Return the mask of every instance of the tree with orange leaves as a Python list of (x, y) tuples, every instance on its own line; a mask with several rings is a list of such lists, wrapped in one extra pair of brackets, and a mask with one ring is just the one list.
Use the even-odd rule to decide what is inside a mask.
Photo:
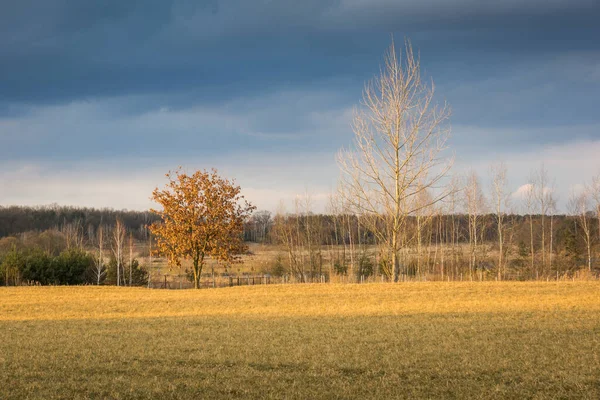
[(182, 259), (191, 259), (193, 263), (193, 271), (194, 287), (198, 289), (203, 266), (209, 257), (222, 262), (236, 262), (247, 248), (243, 240), (243, 222), (256, 209), (240, 194), (241, 188), (234, 182), (220, 177), (215, 169), (209, 171), (197, 171), (190, 175), (183, 172), (180, 168), (165, 175), (170, 181), (163, 190), (156, 188), (153, 192), (151, 199), (162, 206), (161, 210), (150, 210), (161, 216), (162, 221), (151, 225), (151, 231), (156, 236), (157, 251), (168, 258), (170, 264), (180, 266)]

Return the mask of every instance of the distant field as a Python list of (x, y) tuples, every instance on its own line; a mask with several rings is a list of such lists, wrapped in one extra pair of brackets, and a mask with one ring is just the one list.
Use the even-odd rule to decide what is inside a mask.
[(600, 399), (600, 282), (535, 282), (425, 283), (333, 285), (273, 285), (178, 291), (107, 287), (34, 287), (0, 288), (0, 399), (32, 398), (301, 398), (563, 398)]

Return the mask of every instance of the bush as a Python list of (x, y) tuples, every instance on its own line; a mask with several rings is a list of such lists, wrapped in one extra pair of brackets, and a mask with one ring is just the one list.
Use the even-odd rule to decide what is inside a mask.
[(393, 272), (389, 261), (386, 257), (382, 256), (381, 255), (378, 266), (381, 273), (383, 275), (388, 279), (391, 279), (393, 275)]
[(344, 263), (339, 260), (337, 260), (334, 264), (334, 270), (337, 275), (346, 275), (348, 270), (348, 266)]
[(52, 258), (39, 249), (32, 249), (26, 257), (21, 270), (22, 278), (24, 281), (35, 282), (45, 285), (51, 284), (55, 282), (55, 276)]
[(79, 249), (71, 249), (61, 252), (59, 256), (54, 259), (52, 263), (53, 282), (52, 283), (60, 285), (74, 285), (81, 284), (86, 282), (86, 274), (94, 265), (94, 261), (93, 257), (84, 251)]
[(277, 277), (280, 277), (286, 274), (286, 269), (283, 262), (283, 258), (281, 254), (278, 254), (276, 258), (269, 271), (270, 274)]
[(363, 276), (367, 277), (373, 275), (374, 271), (374, 266), (373, 262), (371, 258), (369, 258), (367, 254), (362, 254), (359, 259), (359, 267), (358, 276)]

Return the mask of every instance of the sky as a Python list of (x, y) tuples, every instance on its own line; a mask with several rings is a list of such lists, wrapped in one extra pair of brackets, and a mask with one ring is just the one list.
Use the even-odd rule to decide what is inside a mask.
[(151, 207), (151, 190), (166, 183), (165, 173), (182, 165), (186, 171), (216, 167), (222, 175), (235, 179), (247, 197), (260, 209), (275, 211), (282, 200), (290, 211), (295, 196), (309, 194), (317, 211), (323, 210), (328, 194), (335, 190), (339, 172), (334, 155), (352, 142), (351, 118), (366, 82), (377, 74), (393, 34), (397, 44), (408, 38), (420, 55), (422, 73), (436, 84), (436, 96), (452, 106), (450, 149), (455, 158), (455, 175), (474, 169), (488, 188), (490, 165), (501, 161), (507, 164), (510, 189), (517, 195), (533, 171), (543, 163), (549, 173), (562, 209), (571, 191), (578, 190), (600, 170), (600, 5), (597, 0), (275, 0), (147, 0), (143, 1), (0, 0), (0, 205), (35, 205), (56, 204), (142, 210)]

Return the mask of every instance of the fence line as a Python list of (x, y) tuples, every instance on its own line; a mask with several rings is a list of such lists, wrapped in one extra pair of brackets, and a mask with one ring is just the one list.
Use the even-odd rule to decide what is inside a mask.
[[(385, 276), (363, 275), (355, 277), (346, 275), (306, 274), (275, 276), (267, 274), (257, 275), (244, 275), (226, 275), (204, 276), (200, 281), (200, 288), (219, 288), (241, 286), (247, 286), (281, 284), (324, 284), (329, 283), (352, 284), (389, 283), (393, 281)], [(490, 282), (498, 280), (496, 276), (488, 276), (476, 274), (470, 275), (460, 274), (455, 276), (451, 274), (442, 276), (438, 274), (413, 275), (400, 274), (398, 282)], [(534, 279), (518, 274), (504, 275), (502, 281), (533, 281), (544, 282), (555, 281), (559, 282), (570, 281), (591, 281), (600, 280), (600, 273), (557, 274), (552, 276), (548, 275)], [(153, 279), (148, 286), (152, 288), (163, 289), (192, 289), (194, 284), (183, 275), (162, 275), (159, 280)]]

